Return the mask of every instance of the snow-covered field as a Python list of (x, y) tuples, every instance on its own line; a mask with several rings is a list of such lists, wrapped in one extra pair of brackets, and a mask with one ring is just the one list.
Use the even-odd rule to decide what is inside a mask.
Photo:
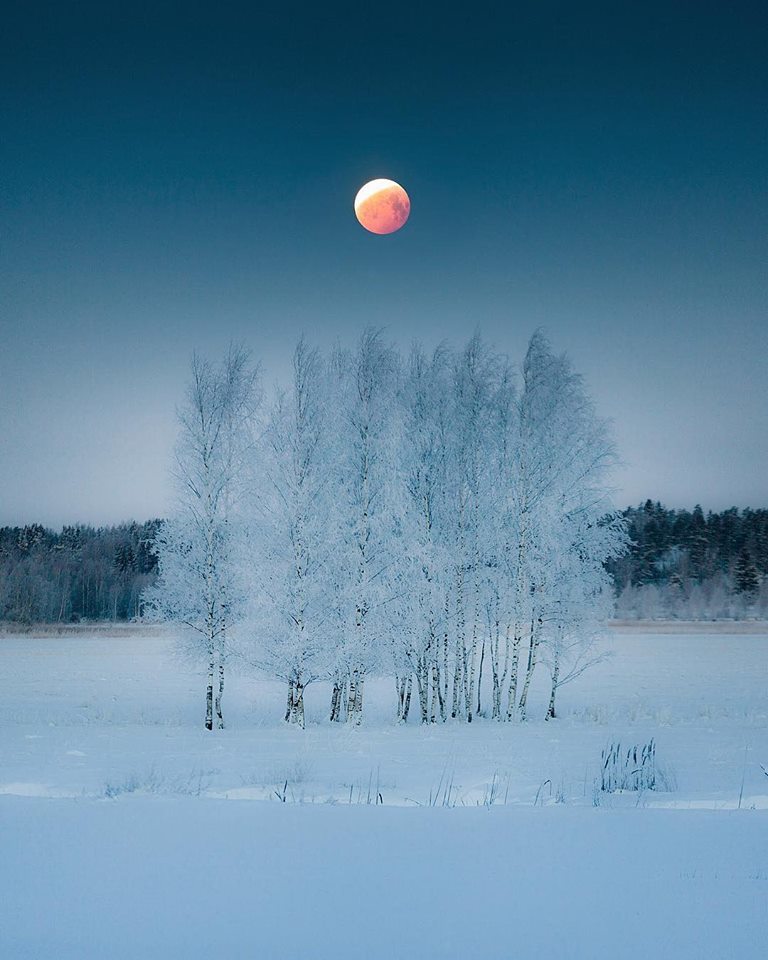
[[(174, 660), (169, 635), (9, 636), (0, 638), (0, 957), (384, 957), (739, 958), (764, 957), (768, 940), (768, 780), (760, 766), (768, 763), (768, 636), (764, 634), (649, 634), (616, 630), (608, 643), (614, 655), (559, 692), (559, 719), (544, 723), (545, 677), (533, 700), (528, 724), (395, 725), (393, 681), (368, 682), (363, 726), (337, 728), (326, 721), (330, 690), (318, 683), (307, 690), (308, 728), (303, 732), (283, 726), (284, 692), (279, 685), (246, 677), (232, 677), (225, 695), (226, 731), (202, 731), (203, 688), (200, 678)], [(640, 744), (653, 737), (667, 790), (605, 795), (598, 788), (601, 749), (608, 743)]]

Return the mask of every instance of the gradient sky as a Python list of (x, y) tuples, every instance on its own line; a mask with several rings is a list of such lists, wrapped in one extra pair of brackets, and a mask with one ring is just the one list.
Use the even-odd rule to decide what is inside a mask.
[[(584, 374), (602, 413), (613, 418), (624, 465), (615, 478), (620, 505), (651, 497), (678, 506), (768, 505), (768, 202), (768, 5), (761, 3), (537, 3), (388, 5), (295, 3), (205, 4), (19, 4), (4, 13), (0, 65), (0, 523), (110, 522), (165, 513), (175, 414), (194, 348), (217, 357), (233, 338), (249, 345), (271, 379), (285, 372), (293, 342), (302, 330), (322, 345), (355, 337), (365, 324), (383, 325), (397, 341), (463, 339), (476, 327), (517, 360), (534, 328), (541, 326)], [(358, 187), (375, 176), (396, 179), (410, 192), (413, 214), (403, 231), (382, 238), (357, 225), (351, 206)]]

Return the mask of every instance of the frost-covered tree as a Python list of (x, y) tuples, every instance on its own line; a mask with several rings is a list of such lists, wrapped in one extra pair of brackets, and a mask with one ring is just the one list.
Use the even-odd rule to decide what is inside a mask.
[(611, 510), (606, 483), (608, 473), (615, 461), (615, 451), (606, 422), (599, 418), (579, 376), (574, 373), (566, 356), (555, 356), (541, 332), (532, 338), (524, 365), (520, 413), (521, 476), (524, 491), (525, 521), (521, 569), (524, 580), (525, 611), (528, 628), (525, 672), (517, 705), (511, 695), (507, 712), (525, 718), (529, 691), (548, 619), (555, 623), (555, 635), (570, 635), (577, 621), (579, 606), (575, 601), (580, 589), (584, 598), (594, 598), (609, 586), (602, 564), (624, 551), (626, 540), (623, 522)]
[(498, 377), (498, 359), (476, 333), (456, 358), (453, 368), (451, 442), (449, 449), (451, 468), (450, 494), (453, 500), (455, 581), (454, 594), (454, 669), (451, 704), (451, 717), (464, 716), (469, 723), (473, 720), (478, 648), (482, 626), (482, 585), (487, 556), (487, 535), (492, 524), (491, 505), (493, 498), (489, 482), (489, 465), (493, 458), (493, 448), (498, 439), (491, 431), (492, 397)]
[(253, 547), (248, 559), (251, 618), (258, 640), (254, 658), (261, 667), (288, 683), (285, 721), (304, 726), (304, 689), (326, 669), (330, 654), (327, 639), (330, 617), (324, 574), (329, 544), (328, 504), (329, 480), (326, 393), (323, 362), (317, 352), (300, 339), (293, 356), (293, 381), (287, 391), (279, 391), (271, 408), (262, 440), (256, 451), (251, 492), (255, 518), (251, 528)]
[(334, 554), (329, 567), (335, 630), (331, 632), (335, 658), (331, 712), (331, 720), (346, 718), (358, 724), (362, 717), (365, 676), (384, 660), (383, 607), (389, 598), (390, 553), (388, 547), (393, 534), (390, 494), (392, 485), (394, 437), (394, 406), (399, 368), (397, 355), (376, 330), (366, 330), (354, 351), (337, 350), (332, 360), (331, 408), (334, 412), (331, 481), (331, 500), (334, 505), (332, 542)]
[[(484, 644), (487, 648), (491, 680), (491, 717), (501, 720), (503, 696), (512, 665), (511, 658), (514, 647), (516, 604), (520, 600), (518, 588), (518, 566), (522, 561), (518, 463), (520, 446), (517, 399), (513, 373), (506, 361), (502, 366), (498, 383), (491, 397), (489, 413), (489, 433), (492, 443), (485, 456), (490, 522), (485, 524), (484, 539), (486, 554), (484, 574)], [(484, 660), (484, 648), (481, 652), (481, 667)]]
[(250, 431), (249, 426), (257, 398), (257, 377), (244, 350), (233, 347), (219, 366), (195, 356), (192, 362), (192, 374), (185, 400), (178, 412), (179, 436), (176, 452), (176, 505), (170, 518), (162, 524), (155, 542), (160, 573), (156, 584), (146, 595), (145, 611), (148, 616), (185, 627), (186, 649), (195, 659), (203, 661), (207, 669), (205, 727), (211, 731), (215, 725), (223, 727), (222, 700), (231, 626), (243, 616), (244, 595), (243, 568), (238, 549), (241, 526), (235, 519), (241, 496)]
[(398, 511), (400, 550), (394, 537), (390, 541), (393, 562), (399, 562), (400, 579), (393, 606), (398, 616), (392, 627), (395, 644), (394, 656), (400, 719), (407, 719), (411, 679), (415, 675), (422, 723), (445, 718), (449, 662), (448, 638), (444, 598), (449, 589), (450, 549), (448, 458), (449, 454), (450, 356), (443, 346), (428, 357), (419, 345), (412, 348), (405, 367), (399, 398), (400, 429), (397, 447), (394, 502)]
[(619, 517), (609, 509), (602, 513), (599, 502), (589, 509), (572, 511), (561, 516), (560, 548), (553, 552), (550, 589), (542, 602), (541, 658), (550, 675), (550, 696), (545, 719), (555, 718), (556, 692), (604, 657), (595, 649), (606, 620), (611, 616), (613, 605), (612, 581), (604, 566), (604, 560), (618, 555), (624, 548), (626, 541), (625, 526)]

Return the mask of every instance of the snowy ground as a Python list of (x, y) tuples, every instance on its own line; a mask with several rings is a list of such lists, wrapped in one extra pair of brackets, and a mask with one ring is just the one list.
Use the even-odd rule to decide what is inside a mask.
[[(330, 691), (319, 683), (307, 692), (310, 725), (304, 733), (282, 725), (283, 689), (275, 684), (234, 677), (225, 696), (228, 730), (212, 735), (201, 730), (201, 679), (175, 662), (168, 635), (0, 637), (0, 956), (76, 958), (105, 957), (403, 957), (722, 958), (763, 958), (768, 940), (768, 780), (760, 766), (768, 763), (768, 637), (764, 634), (656, 635), (617, 630), (609, 642), (614, 656), (560, 691), (559, 720), (543, 722), (547, 691), (538, 689), (526, 725), (480, 722), (426, 728), (393, 724), (394, 683), (368, 683), (365, 724), (359, 729), (334, 728), (325, 721)], [(611, 740), (640, 744), (652, 737), (671, 788), (667, 791), (607, 796), (595, 788), (601, 749)]]

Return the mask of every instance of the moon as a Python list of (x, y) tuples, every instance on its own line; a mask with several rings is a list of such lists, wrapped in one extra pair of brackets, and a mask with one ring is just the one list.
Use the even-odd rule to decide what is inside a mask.
[(355, 214), (360, 224), (371, 233), (382, 235), (389, 234), (401, 229), (408, 219), (410, 212), (410, 200), (404, 188), (394, 181), (387, 179), (375, 179), (365, 184), (357, 193), (354, 203)]

